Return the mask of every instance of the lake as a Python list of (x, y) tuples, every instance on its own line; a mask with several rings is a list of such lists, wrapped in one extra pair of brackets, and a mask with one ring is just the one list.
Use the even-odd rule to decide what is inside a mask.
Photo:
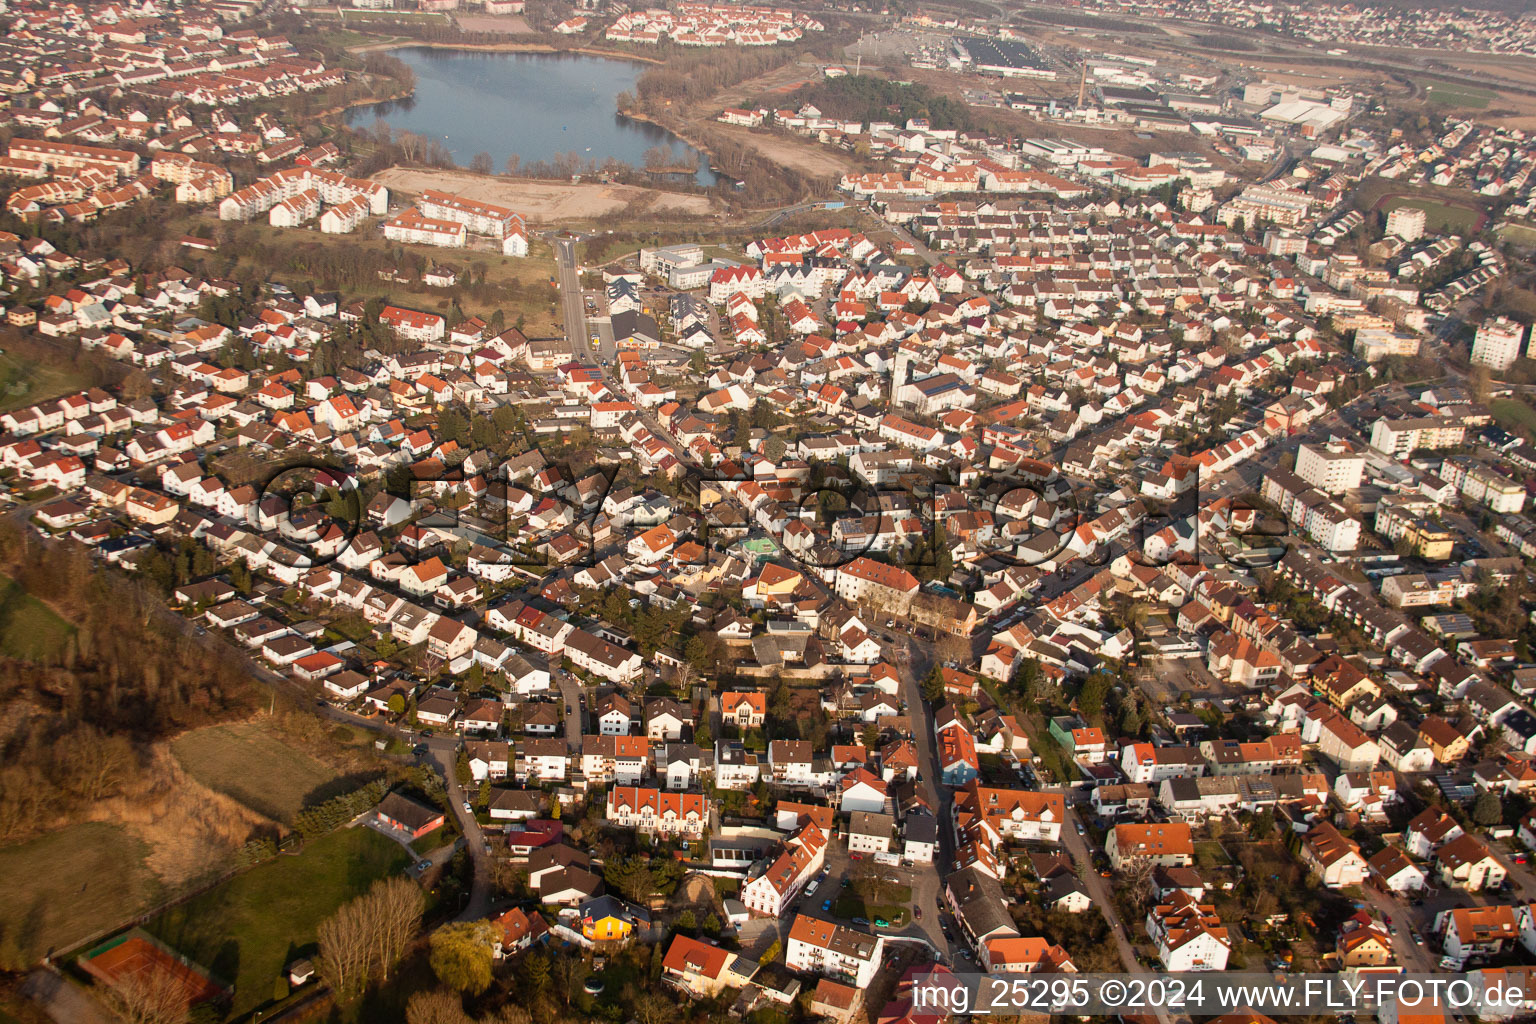
[(517, 153), (523, 166), (538, 162), (552, 162), (559, 154), (574, 154), (583, 164), (616, 159), (637, 168), (645, 167), (647, 151), (657, 146), (670, 152), (674, 166), (696, 156), (698, 183), (708, 186), (716, 182), (704, 156), (663, 128), (619, 116), (615, 99), (621, 91), (633, 91), (644, 64), (576, 54), (477, 52), (410, 46), (393, 52), (416, 73), (415, 95), (406, 99), (353, 108), (346, 113), (346, 123), (365, 129), (381, 118), (396, 131), (407, 131), (442, 142), (458, 165), (466, 167), (477, 153), (490, 153), (496, 173), (502, 173), (510, 156)]

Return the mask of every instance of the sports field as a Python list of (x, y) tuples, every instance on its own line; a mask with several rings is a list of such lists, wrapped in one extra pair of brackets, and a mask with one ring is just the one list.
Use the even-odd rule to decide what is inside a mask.
[(1430, 103), (1434, 105), (1478, 109), (1486, 108), (1497, 95), (1491, 90), (1465, 85), (1441, 82), (1435, 82), (1428, 85), (1427, 94)]

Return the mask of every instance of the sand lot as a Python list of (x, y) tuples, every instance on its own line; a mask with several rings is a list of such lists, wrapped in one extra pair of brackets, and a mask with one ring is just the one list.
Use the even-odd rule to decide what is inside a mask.
[(524, 17), (520, 15), (501, 16), (483, 15), (460, 15), (455, 18), (460, 28), (467, 32), (480, 32), (512, 34), (529, 34), (533, 31)]
[(746, 128), (711, 123), (712, 130), (749, 146), (760, 155), (798, 172), (815, 177), (838, 176), (856, 167), (853, 161), (828, 147), (806, 142), (784, 134), (762, 134)]
[(567, 184), (478, 175), (461, 171), (397, 168), (388, 168), (372, 177), (393, 190), (416, 194), (430, 187), (466, 198), (507, 206), (521, 213), (532, 223), (548, 223), (587, 220), (615, 213), (696, 216), (706, 216), (713, 211), (707, 196), (680, 194), (632, 186), (595, 183)]

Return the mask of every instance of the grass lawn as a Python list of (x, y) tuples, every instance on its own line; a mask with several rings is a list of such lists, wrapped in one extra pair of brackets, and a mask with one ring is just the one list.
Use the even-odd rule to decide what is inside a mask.
[(873, 923), (877, 918), (884, 919), (894, 925), (904, 925), (909, 912), (906, 907), (895, 903), (885, 904), (868, 903), (856, 895), (846, 893), (835, 901), (832, 912), (838, 917), (847, 919), (862, 917)]
[(1387, 200), (1383, 205), (1384, 212), (1403, 207), (1410, 207), (1424, 210), (1426, 215), (1426, 226), (1431, 232), (1468, 234), (1475, 226), (1481, 215), (1477, 210), (1453, 204), (1440, 202), (1430, 199), (1416, 199), (1405, 197), (1398, 197)]
[(1499, 228), (1497, 232), (1500, 236), (1520, 245), (1536, 245), (1536, 227), (1524, 224), (1509, 222)]
[(329, 794), (319, 792), (337, 776), (335, 772), (307, 754), (283, 742), (257, 722), (204, 727), (174, 740), (172, 751), (190, 776), (212, 789), (228, 795), (260, 813), (287, 824), (305, 806)]
[(174, 908), (145, 924), (147, 930), (235, 986), (233, 1014), (239, 1016), (270, 1000), (275, 979), (294, 956), (313, 954), (318, 925), (341, 905), (367, 889), (377, 879), (402, 870), (410, 857), (399, 845), (369, 828), (342, 829), (308, 845), (298, 856), (280, 856)]
[(0, 354), (0, 412), (9, 411), (81, 390), (85, 387), (85, 380), (68, 367), (37, 363), (23, 363), (9, 355)]
[(26, 592), (18, 582), (0, 574), (0, 653), (24, 660), (39, 661), (52, 657), (62, 650), (74, 628), (46, 605)]
[(144, 863), (145, 847), (120, 826), (94, 822), (74, 825), (34, 840), (0, 848), (0, 905), (7, 909), (2, 923), (7, 942), (13, 942), (29, 962), (48, 952), (76, 945), (104, 926), (110, 926), (144, 910), (158, 895), (158, 884)]
[(1493, 91), (1472, 86), (1440, 82), (1433, 82), (1428, 85), (1427, 94), (1430, 103), (1438, 105), (1481, 109), (1486, 108), (1496, 95)]
[(1536, 432), (1536, 409), (1517, 399), (1495, 399), (1490, 404), (1490, 409), (1499, 425), (1507, 429), (1514, 425), (1521, 425)]
[(1220, 843), (1213, 840), (1205, 840), (1194, 843), (1196, 861), (1201, 868), (1208, 870), (1228, 864), (1229, 860)]

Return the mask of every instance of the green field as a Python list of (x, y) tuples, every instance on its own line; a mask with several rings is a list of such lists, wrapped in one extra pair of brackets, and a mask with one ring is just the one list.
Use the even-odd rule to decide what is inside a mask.
[(20, 362), (9, 355), (0, 354), (0, 412), (9, 411), (82, 390), (85, 386), (85, 380), (68, 367)]
[(270, 1000), (275, 980), (293, 956), (313, 955), (318, 925), (344, 903), (366, 890), (374, 880), (402, 870), (412, 859), (399, 845), (369, 828), (342, 829), (307, 845), (299, 856), (280, 855), (156, 917), (144, 926), (149, 932), (235, 985), (232, 1016), (242, 1015)]
[(75, 628), (46, 605), (29, 594), (14, 580), (0, 573), (0, 654), (29, 661), (53, 660), (61, 651)]
[(1430, 103), (1438, 105), (1479, 109), (1486, 108), (1497, 95), (1491, 90), (1471, 86), (1440, 82), (1429, 83), (1427, 90), (1427, 96)]
[[(172, 751), (188, 775), (212, 789), (229, 796), (261, 814), (287, 824), (306, 805), (319, 802), (315, 794), (338, 776), (321, 762), (283, 742), (257, 722), (204, 727), (186, 734), (173, 742)], [(318, 794), (320, 798), (335, 794)]]
[(1536, 227), (1524, 224), (1509, 222), (1498, 228), (1496, 234), (1518, 245), (1536, 245)]
[(1481, 216), (1477, 209), (1429, 199), (1416, 199), (1404, 196), (1387, 198), (1381, 205), (1382, 212), (1389, 212), (1394, 209), (1405, 207), (1421, 209), (1426, 212), (1426, 229), (1432, 233), (1452, 233), (1465, 235), (1473, 231)]
[[(158, 884), (144, 864), (145, 847), (118, 825), (82, 822), (34, 840), (0, 848), (0, 906), (7, 908), (1, 924), (5, 954), (28, 964), (52, 950), (68, 949), (105, 927), (111, 927), (146, 909), (157, 895)], [(20, 964), (4, 964), (8, 969)]]
[(1511, 430), (1516, 425), (1522, 426), (1531, 431), (1536, 431), (1536, 410), (1522, 401), (1511, 399), (1495, 399), (1490, 404), (1490, 409), (1498, 425), (1507, 430)]

